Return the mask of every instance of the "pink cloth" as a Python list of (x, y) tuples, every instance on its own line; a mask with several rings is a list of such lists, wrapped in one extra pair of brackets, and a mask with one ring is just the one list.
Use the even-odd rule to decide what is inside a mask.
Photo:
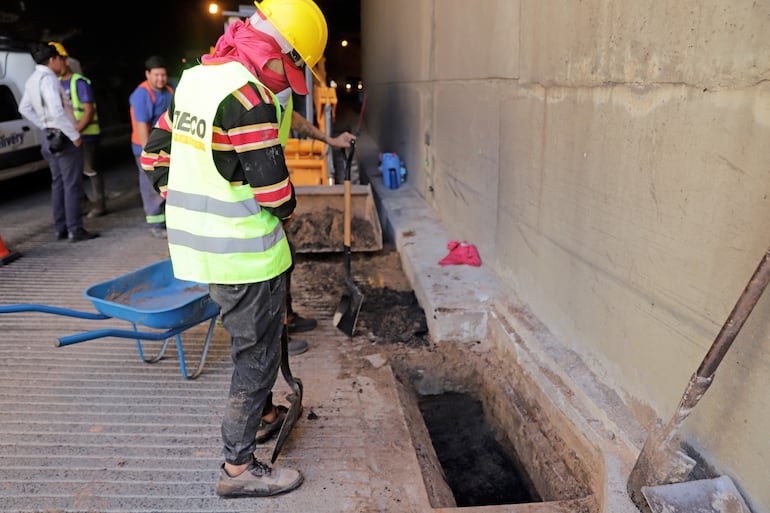
[(466, 241), (462, 241), (458, 242), (453, 240), (448, 243), (449, 254), (439, 261), (439, 265), (463, 265), (480, 266), (481, 264), (480, 258), (476, 247)]
[[(202, 64), (220, 64), (233, 61), (240, 62), (248, 69), (267, 87), (274, 92), (280, 92), (290, 87), (299, 94), (307, 96), (308, 92), (303, 71), (295, 66), (288, 55), (282, 53), (280, 45), (269, 35), (255, 29), (249, 21), (237, 20), (229, 25), (224, 33), (218, 40), (212, 55), (202, 55)], [(279, 59), (283, 60), (286, 77), (265, 68), (266, 63), (272, 59)]]

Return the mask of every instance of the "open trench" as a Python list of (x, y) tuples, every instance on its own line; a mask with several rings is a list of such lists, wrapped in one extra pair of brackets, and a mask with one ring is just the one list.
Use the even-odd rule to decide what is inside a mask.
[[(583, 441), (569, 421), (540, 389), (530, 373), (515, 360), (493, 352), (479, 350), (480, 342), (445, 342), (431, 340), (424, 313), (402, 271), (398, 253), (386, 247), (382, 252), (353, 253), (351, 266), (353, 278), (365, 297), (357, 322), (356, 335), (366, 337), (380, 351), (385, 351), (399, 387), (399, 396), (422, 473), (425, 488), (432, 508), (450, 509), (469, 506), (488, 506), (490, 511), (564, 512), (585, 513), (600, 511), (595, 492), (600, 471), (591, 447)], [(305, 294), (321, 294), (338, 298), (345, 288), (342, 254), (299, 254), (293, 281), (300, 290), (293, 294), (300, 305)]]

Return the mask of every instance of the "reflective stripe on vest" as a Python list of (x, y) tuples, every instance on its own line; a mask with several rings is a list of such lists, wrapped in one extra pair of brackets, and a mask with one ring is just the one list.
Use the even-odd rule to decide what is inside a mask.
[[(73, 73), (70, 79), (69, 87), (74, 116), (78, 122), (84, 116), (84, 107), (78, 95), (76, 83), (80, 78), (90, 85), (91, 81), (84, 76), (76, 73)], [(95, 101), (94, 104), (94, 114), (91, 120), (81, 133), (81, 135), (96, 135), (100, 134), (100, 127), (98, 121), (98, 116)]]
[[(201, 65), (185, 70), (176, 91), (174, 121), (172, 132), (173, 145), (165, 210), (169, 249), (175, 277), (203, 283), (234, 284), (266, 281), (286, 271), (291, 266), (291, 254), (280, 220), (260, 207), (249, 184), (233, 185), (224, 179), (217, 170), (212, 155), (212, 124), (219, 105), (224, 98), (248, 82), (256, 83), (264, 93), (268, 92), (247, 69), (236, 61), (220, 65)], [(277, 144), (278, 124), (274, 124)]]

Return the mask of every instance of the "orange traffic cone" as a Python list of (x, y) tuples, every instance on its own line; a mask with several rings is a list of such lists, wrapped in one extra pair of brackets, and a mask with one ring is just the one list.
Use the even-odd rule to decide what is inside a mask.
[(12, 251), (7, 248), (4, 243), (2, 237), (0, 237), (0, 266), (4, 265), (11, 262), (15, 260), (21, 256), (21, 254), (15, 251)]

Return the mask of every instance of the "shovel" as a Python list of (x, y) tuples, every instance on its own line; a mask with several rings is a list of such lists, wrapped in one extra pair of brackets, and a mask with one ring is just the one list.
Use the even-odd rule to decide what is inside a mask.
[(288, 327), (287, 318), (285, 318), (281, 339), (281, 360), (280, 365), (283, 377), (292, 390), (293, 393), (287, 397), (290, 403), (288, 411), (280, 429), (270, 462), (274, 463), (281, 449), (285, 443), (292, 429), (302, 413), (302, 404), (303, 386), (301, 380), (293, 377), (289, 366), (288, 347)]
[(344, 175), (344, 231), (343, 238), (345, 275), (346, 289), (343, 293), (341, 300), (333, 316), (333, 324), (344, 333), (352, 338), (364, 297), (361, 292), (351, 278), (350, 264), (351, 242), (351, 191), (350, 176), (351, 164), (356, 142), (352, 140), (350, 144), (350, 149), (346, 156)]
[[(696, 372), (692, 376), (680, 401), (677, 411), (665, 426), (659, 419), (647, 439), (630, 474), (627, 484), (627, 490), (633, 502), (644, 513), (652, 511), (644, 498), (645, 493), (650, 496), (666, 485), (674, 488), (686, 479), (695, 465), (695, 461), (683, 452), (678, 430), (712, 383), (717, 368), (770, 281), (770, 249), (768, 249), (722, 327)], [(696, 511), (683, 506), (677, 495), (658, 496), (658, 501), (667, 501), (667, 509), (655, 509), (655, 513), (662, 511), (673, 513), (681, 511)], [(688, 486), (699, 488), (700, 493), (709, 494), (714, 492), (714, 481), (703, 480), (694, 482)], [(697, 509), (707, 513), (717, 509)]]

